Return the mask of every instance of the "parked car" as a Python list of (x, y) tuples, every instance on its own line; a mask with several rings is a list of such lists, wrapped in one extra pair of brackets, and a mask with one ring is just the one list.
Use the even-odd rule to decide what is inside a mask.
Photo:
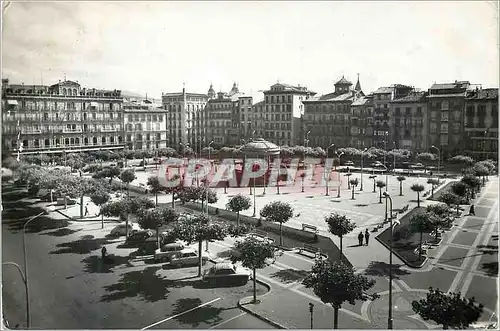
[(426, 167), (421, 163), (417, 163), (412, 165), (411, 164), (411, 168), (415, 168), (417, 169)]
[(185, 248), (184, 244), (183, 244), (179, 242), (173, 242), (175, 243), (170, 243), (163, 245), (160, 249), (156, 249), (154, 253), (154, 257), (155, 261), (160, 262), (169, 262), (174, 255), (184, 250)]
[(215, 284), (219, 283), (230, 284), (238, 284), (245, 285), (251, 277), (251, 271), (245, 268), (236, 266), (236, 265), (229, 263), (217, 263), (212, 267), (204, 272), (202, 279), (205, 281), (215, 285)]
[(148, 165), (148, 162), (146, 161), (141, 161), (139, 164), (139, 166), (144, 166)]
[[(121, 236), (126, 235), (126, 228), (127, 228), (125, 223), (124, 223), (117, 226), (110, 231), (110, 235), (113, 236)], [(131, 234), (141, 230), (141, 229), (138, 224), (130, 222), (129, 223), (128, 225), (129, 229), (129, 234)]]
[(346, 166), (354, 166), (354, 162), (350, 161), (347, 161), (343, 164)]
[(74, 205), (76, 204), (76, 200), (68, 198), (69, 197), (65, 198), (61, 197), (59, 198), (57, 198), (56, 205), (59, 206), (70, 205)]
[[(170, 262), (172, 266), (176, 267), (180, 267), (198, 265), (199, 261), (199, 255), (197, 251), (191, 248), (185, 248), (172, 256)], [(205, 265), (209, 258), (206, 254), (202, 254), (202, 265)]]
[(153, 238), (155, 242), (156, 238), (156, 235), (154, 231), (150, 230), (140, 230), (142, 231), (137, 231), (132, 233), (126, 240), (127, 245), (128, 244), (138, 244), (143, 243), (149, 238)]

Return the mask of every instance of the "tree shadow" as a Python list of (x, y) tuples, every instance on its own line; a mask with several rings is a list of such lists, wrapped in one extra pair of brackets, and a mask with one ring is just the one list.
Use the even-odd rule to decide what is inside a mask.
[(233, 251), (229, 249), (230, 250), (228, 250), (217, 252), (216, 257), (219, 258), (230, 258), (232, 256), (233, 252)]
[(155, 273), (161, 268), (157, 267), (149, 267), (142, 270), (124, 273), (118, 283), (110, 285), (104, 287), (105, 290), (111, 293), (106, 294), (101, 297), (101, 302), (110, 302), (130, 298), (140, 297), (145, 301), (154, 302), (165, 299), (170, 292), (167, 288), (172, 287), (172, 282)]
[(46, 235), (47, 235), (59, 237), (67, 236), (75, 233), (81, 231), (81, 229), (75, 230), (70, 229), (66, 228), (61, 228), (57, 230), (43, 234)]
[[(360, 244), (362, 245), (358, 244), (354, 244), (352, 245), (348, 245), (347, 248), (357, 247), (361, 247), (364, 245)], [(372, 232), (374, 232), (373, 230)]]
[(485, 269), (487, 274), (491, 276), (498, 276), (498, 262), (490, 262), (488, 263), (483, 263), (482, 265), (482, 269)]
[[(26, 233), (38, 233), (43, 231), (52, 230), (66, 227), (70, 224), (68, 220), (62, 219), (56, 219), (46, 216), (40, 216), (29, 223), (26, 229)], [(2, 223), (7, 224), (10, 231), (14, 232), (22, 231), (24, 227), (30, 216), (35, 216), (39, 212), (22, 219), (1, 221)]]
[(356, 204), (353, 206), (360, 207), (366, 207), (370, 205), (366, 204)]
[(271, 277), (275, 277), (281, 279), (279, 280), (285, 283), (290, 283), (302, 280), (303, 279), (308, 275), (308, 272), (304, 270), (287, 269), (283, 269), (271, 274)]
[[(375, 276), (388, 276), (391, 269), (389, 264), (381, 261), (372, 261), (364, 271), (364, 275)], [(411, 273), (408, 271), (400, 269), (404, 265), (396, 264), (392, 264), (392, 274), (395, 279), (399, 279), (398, 276), (407, 275)]]
[(201, 323), (205, 323), (210, 325), (217, 324), (224, 320), (219, 316), (222, 311), (227, 309), (223, 308), (213, 307), (210, 305), (205, 306), (195, 309), (188, 313), (183, 313), (202, 304), (202, 301), (198, 298), (184, 298), (178, 299), (174, 306), (173, 315), (181, 314), (175, 318), (180, 324), (189, 325), (192, 327), (198, 327)]
[(83, 272), (90, 273), (111, 273), (115, 272), (112, 269), (118, 266), (123, 265), (127, 265), (129, 260), (128, 257), (113, 255), (108, 255), (104, 261), (103, 261), (99, 255), (93, 255), (85, 258), (80, 261), (84, 264)]
[(55, 251), (51, 251), (50, 254), (64, 254), (68, 253), (77, 254), (87, 254), (99, 249), (104, 245), (114, 243), (105, 238), (94, 238), (93, 236), (87, 237), (89, 236), (83, 236), (88, 238), (86, 239), (80, 239), (70, 242), (62, 243), (55, 245), (58, 249)]

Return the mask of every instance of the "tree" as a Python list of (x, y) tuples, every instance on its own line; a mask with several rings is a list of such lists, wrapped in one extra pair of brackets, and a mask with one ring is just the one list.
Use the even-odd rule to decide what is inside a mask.
[(417, 160), (424, 163), (428, 163), (436, 160), (436, 155), (431, 153), (419, 153), (416, 158), (417, 158)]
[(348, 180), (347, 179), (348, 185), (348, 189), (351, 189), (350, 185), (350, 181), (349, 180), (350, 176), (352, 176), (352, 173), (348, 173), (344, 175), (346, 176)]
[(423, 185), (419, 184), (414, 184), (411, 186), (411, 190), (417, 193), (417, 207), (420, 207), (420, 193), (426, 188)]
[(352, 200), (354, 200), (355, 199), (354, 194), (354, 189), (358, 184), (358, 180), (359, 179), (355, 178), (349, 181), (351, 185), (352, 189)]
[(433, 204), (435, 205), (430, 205), (426, 207), (426, 211), (429, 215), (432, 223), (434, 227), (435, 237), (435, 241), (438, 242), (438, 233), (439, 229), (444, 228), (448, 228), (452, 224), (453, 220), (451, 216), (451, 211), (449, 207), (445, 204)]
[(101, 228), (104, 228), (104, 215), (101, 210), (102, 210), (102, 206), (107, 203), (108, 203), (111, 198), (110, 194), (106, 191), (102, 189), (98, 189), (93, 192), (90, 196), (91, 201), (96, 205), (100, 207), (101, 221)]
[(378, 294), (371, 294), (365, 293), (375, 285), (375, 281), (369, 279), (361, 274), (356, 274), (352, 267), (345, 264), (338, 264), (329, 262), (328, 260), (318, 259), (312, 269), (302, 282), (307, 288), (312, 288), (314, 293), (318, 296), (323, 303), (330, 304), (334, 310), (334, 329), (338, 329), (338, 313), (343, 303), (347, 302), (354, 305), (356, 300), (366, 301), (378, 298)]
[(124, 169), (120, 174), (120, 180), (126, 184), (127, 188), (127, 192), (128, 196), (130, 194), (129, 189), (129, 184), (134, 180), (137, 178), (133, 170), (131, 169)]
[(67, 209), (67, 201), (68, 197), (73, 199), (78, 197), (81, 193), (81, 177), (76, 177), (70, 174), (66, 174), (60, 178), (59, 183), (57, 190), (64, 199), (65, 205), (65, 209)]
[[(451, 185), (451, 192), (456, 195), (463, 198), (466, 198), (467, 194), (467, 186), (465, 183), (461, 182), (456, 182)], [(467, 202), (468, 204), (468, 201)]]
[(460, 213), (460, 203), (462, 202), (462, 198), (459, 196), (451, 192), (446, 192), (439, 197), (439, 201), (444, 203), (448, 206), (451, 207), (452, 205), (456, 206), (457, 210), (457, 215), (461, 214)]
[(482, 177), (483, 181), (482, 184), (484, 187), (485, 183), (485, 177), (489, 175), (490, 172), (488, 167), (483, 164), (477, 163), (479, 164), (475, 164), (473, 168), (474, 172), (474, 175), (478, 177)]
[(223, 240), (226, 235), (226, 230), (224, 226), (218, 223), (212, 222), (210, 220), (206, 215), (202, 214), (196, 216), (196, 218), (182, 222), (176, 222), (172, 230), (173, 236), (180, 240), (186, 241), (188, 245), (198, 241), (199, 263), (199, 270), (198, 276), (201, 277), (202, 273), (202, 245), (203, 241)]
[(372, 179), (373, 181), (373, 193), (376, 193), (376, 180), (377, 176), (375, 175), (371, 175), (370, 174), (369, 179)]
[(379, 203), (382, 203), (382, 187), (383, 189), (386, 185), (384, 181), (379, 180), (377, 181), (376, 182), (376, 187), (380, 188), (379, 189)]
[(419, 233), (420, 234), (419, 245), (419, 258), (421, 258), (422, 254), (422, 246), (423, 234), (424, 232), (428, 233), (432, 231), (433, 227), (430, 217), (430, 215), (426, 213), (418, 213), (413, 216), (410, 220), (410, 230), (415, 233)]
[(256, 292), (256, 269), (261, 269), (267, 266), (266, 260), (274, 257), (274, 249), (268, 242), (260, 241), (253, 237), (248, 237), (243, 241), (239, 241), (235, 243), (233, 250), (236, 254), (231, 254), (231, 261), (235, 263), (240, 260), (244, 268), (250, 268), (253, 272), (253, 302), (257, 303)]
[(149, 177), (147, 183), (147, 184), (150, 188), (150, 191), (155, 194), (155, 204), (157, 207), (158, 203), (158, 193), (164, 190), (164, 187), (161, 185), (159, 180), (158, 177)]
[(480, 181), (476, 176), (472, 175), (465, 175), (461, 180), (468, 188), (469, 193), (471, 198), (474, 198), (476, 190), (477, 190), (480, 185)]
[(53, 192), (58, 186), (62, 173), (61, 171), (53, 170), (48, 170), (44, 175), (40, 177), (40, 181), (39, 182), (40, 188), (49, 190), (50, 192), (50, 197), (52, 203), (53, 201)]
[(459, 164), (463, 166), (461, 167), (471, 166), (474, 162), (473, 158), (472, 158), (468, 156), (461, 155), (457, 155), (449, 159), (450, 162), (455, 164)]
[(66, 159), (66, 164), (71, 167), (71, 171), (75, 170), (79, 170), (83, 168), (85, 166), (85, 162), (82, 156), (77, 154), (70, 154)]
[(403, 188), (402, 184), (405, 179), (406, 181), (406, 177), (402, 176), (397, 176), (397, 180), (399, 181), (400, 185), (400, 194), (398, 195), (403, 196)]
[(491, 174), (495, 173), (496, 167), (496, 163), (494, 161), (490, 160), (484, 160), (477, 163), (477, 164), (485, 166), (488, 170), (489, 174)]
[(96, 172), (92, 177), (97, 179), (100, 178), (109, 178), (109, 183), (111, 184), (113, 179), (119, 176), (121, 171), (119, 167), (105, 167), (101, 170)]
[(218, 201), (217, 192), (214, 190), (205, 186), (201, 186), (197, 187), (193, 187), (193, 191), (194, 195), (193, 197), (193, 201), (200, 200), (201, 200), (202, 204), (201, 206), (203, 211), (205, 201), (207, 201), (207, 205), (209, 203), (215, 203)]
[(285, 202), (279, 201), (275, 201), (270, 203), (269, 203), (260, 211), (260, 215), (265, 218), (267, 221), (279, 223), (280, 225), (280, 247), (283, 243), (282, 230), (282, 224), (290, 220), (293, 216), (293, 209), (290, 204)]
[(160, 246), (159, 237), (159, 228), (164, 225), (170, 224), (178, 220), (179, 215), (176, 211), (172, 209), (167, 207), (161, 208), (155, 207), (157, 208), (143, 210), (140, 214), (138, 220), (139, 225), (144, 229), (150, 229), (156, 231), (156, 236), (157, 248), (161, 247)]
[(240, 212), (244, 210), (248, 210), (251, 206), (251, 201), (249, 197), (238, 194), (230, 199), (228, 203), (226, 204), (226, 208), (231, 211), (237, 213), (237, 224), (239, 227), (240, 213)]
[(304, 181), (306, 174), (307, 173), (303, 172), (300, 174), (301, 180), (301, 192), (304, 192)]
[(112, 201), (107, 203), (101, 207), (101, 213), (105, 216), (114, 216), (119, 217), (121, 222), (126, 222), (126, 238), (129, 235), (128, 230), (129, 214), (133, 214), (137, 215), (141, 213), (142, 210), (148, 209), (154, 207), (154, 203), (149, 199), (145, 197), (126, 197), (116, 201)]
[(443, 326), (443, 329), (453, 328), (454, 329), (468, 329), (471, 323), (478, 321), (483, 311), (483, 304), (477, 304), (474, 297), (467, 299), (461, 297), (461, 293), (445, 293), (431, 287), (428, 292), (426, 298), (421, 300), (412, 302), (413, 311), (419, 315), (425, 320), (431, 320)]
[[(165, 188), (165, 192), (172, 195), (172, 208), (175, 209), (175, 199), (178, 198), (178, 195), (184, 188), (182, 184), (182, 181), (179, 181), (179, 184), (175, 186), (169, 186)], [(174, 174), (171, 179), (172, 181), (176, 181), (180, 179), (180, 177), (178, 174)]]
[(431, 184), (431, 198), (433, 198), (434, 192), (435, 187), (438, 185), (439, 185), (439, 180), (434, 178), (429, 178), (427, 181), (428, 184)]
[(325, 217), (325, 221), (328, 225), (329, 229), (329, 232), (336, 236), (338, 236), (340, 240), (340, 260), (342, 263), (342, 248), (343, 248), (342, 244), (343, 236), (344, 236), (351, 232), (356, 228), (356, 224), (350, 221), (351, 220), (344, 215), (341, 215), (336, 213), (332, 213)]

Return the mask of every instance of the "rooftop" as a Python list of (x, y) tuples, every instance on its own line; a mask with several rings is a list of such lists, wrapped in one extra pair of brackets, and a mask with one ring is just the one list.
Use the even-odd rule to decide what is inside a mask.
[(316, 94), (316, 92), (311, 91), (307, 89), (307, 87), (300, 86), (295, 86), (288, 84), (282, 83), (278, 83), (273, 85), (272, 85), (270, 90), (264, 91), (264, 93), (288, 92), (291, 92), (303, 94)]
[(479, 89), (472, 91), (469, 92), (466, 98), (469, 100), (491, 100), (498, 99), (498, 88), (487, 88), (485, 89)]
[(399, 103), (403, 103), (416, 102), (423, 101), (427, 94), (426, 92), (411, 92), (411, 93), (407, 95), (393, 100), (392, 102)]
[(355, 100), (351, 105), (354, 106), (362, 106), (367, 104), (371, 102), (372, 100), (372, 98), (364, 96)]
[(343, 75), (342, 78), (336, 83), (333, 85), (352, 85), (352, 83), (346, 79), (345, 78)]
[(470, 83), (467, 81), (456, 81), (452, 83), (435, 83), (428, 89), (431, 90), (440, 90), (459, 89), (463, 89), (467, 88)]
[(373, 94), (385, 94), (392, 93), (394, 91), (394, 87), (380, 87), (375, 91), (374, 90)]

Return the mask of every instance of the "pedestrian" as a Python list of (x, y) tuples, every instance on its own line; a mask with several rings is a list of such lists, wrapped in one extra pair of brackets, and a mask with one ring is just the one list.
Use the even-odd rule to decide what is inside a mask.
[(469, 215), (471, 215), (475, 216), (475, 208), (473, 204), (472, 204), (469, 211)]
[(369, 243), (369, 239), (370, 235), (368, 229), (366, 229), (365, 232), (364, 236), (365, 238), (366, 245), (368, 246)]
[(107, 250), (105, 246), (103, 246), (101, 250), (102, 255), (102, 259), (104, 260), (106, 256), (107, 252)]
[(88, 209), (88, 204), (86, 204), (85, 207), (85, 215), (83, 216), (87, 216), (89, 212)]
[(361, 231), (358, 236), (359, 247), (360, 246), (364, 245), (363, 244), (363, 232)]

